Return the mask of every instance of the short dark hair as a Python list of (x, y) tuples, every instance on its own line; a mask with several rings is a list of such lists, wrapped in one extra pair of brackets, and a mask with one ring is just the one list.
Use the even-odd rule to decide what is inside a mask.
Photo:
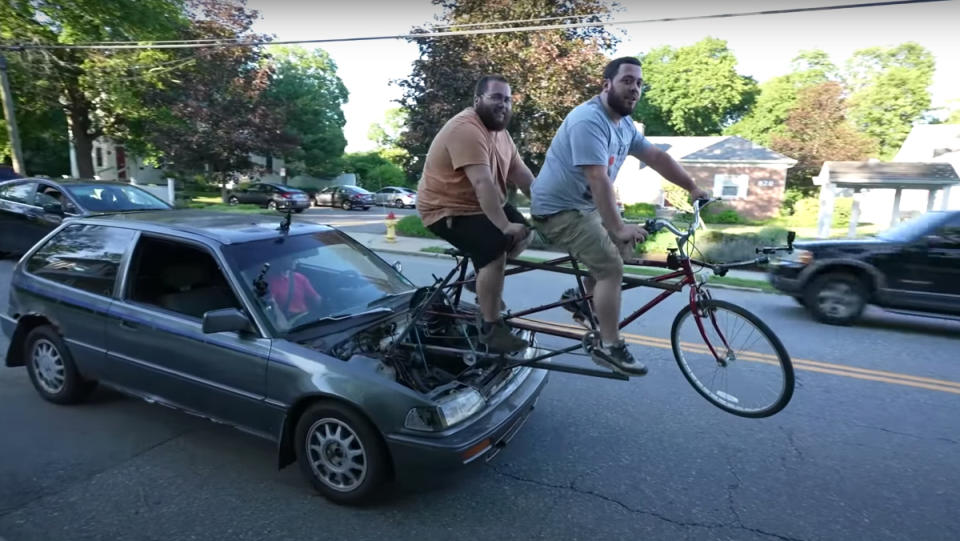
[(475, 90), (475, 97), (480, 97), (485, 93), (487, 86), (490, 81), (496, 81), (504, 83), (509, 84), (505, 77), (501, 75), (497, 74), (489, 74), (483, 76), (477, 83)]
[(630, 56), (625, 57), (620, 57), (609, 62), (604, 69), (603, 73), (603, 77), (606, 81), (608, 79), (612, 81), (618, 73), (621, 65), (626, 64), (641, 66), (642, 65), (638, 58)]

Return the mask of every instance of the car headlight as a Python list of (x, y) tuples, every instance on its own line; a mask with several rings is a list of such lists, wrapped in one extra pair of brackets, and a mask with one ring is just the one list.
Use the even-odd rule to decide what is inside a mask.
[(436, 407), (419, 407), (411, 409), (407, 415), (404, 424), (406, 428), (423, 431), (436, 431), (448, 428), (466, 419), (484, 407), (485, 401), (481, 394), (474, 389), (471, 388), (445, 396), (438, 401)]
[(797, 249), (795, 248), (792, 252), (784, 255), (779, 258), (783, 261), (799, 263), (805, 265), (813, 261), (813, 254), (810, 250)]

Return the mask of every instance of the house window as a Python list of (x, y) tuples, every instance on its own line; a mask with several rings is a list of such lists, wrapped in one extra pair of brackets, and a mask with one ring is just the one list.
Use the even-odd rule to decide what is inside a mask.
[(716, 174), (714, 181), (714, 197), (726, 199), (737, 199), (746, 198), (747, 194), (749, 177), (745, 174), (736, 175), (726, 174)]
[(98, 168), (103, 167), (103, 151), (102, 147), (96, 147), (95, 151), (96, 161), (96, 165)]

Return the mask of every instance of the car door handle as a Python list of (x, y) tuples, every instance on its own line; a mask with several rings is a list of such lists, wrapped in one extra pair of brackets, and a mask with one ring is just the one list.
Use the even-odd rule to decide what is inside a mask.
[(122, 329), (129, 330), (139, 330), (141, 325), (125, 320), (120, 320), (119, 325)]

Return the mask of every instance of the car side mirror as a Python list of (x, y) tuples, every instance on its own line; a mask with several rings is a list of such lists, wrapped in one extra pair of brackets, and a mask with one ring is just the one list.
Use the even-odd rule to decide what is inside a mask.
[(393, 268), (398, 272), (402, 273), (402, 263), (399, 261), (395, 261), (392, 265)]
[(202, 323), (202, 329), (203, 333), (208, 334), (233, 331), (238, 333), (247, 332), (251, 332), (253, 328), (249, 319), (246, 315), (236, 308), (227, 308), (223, 309), (209, 311), (203, 314)]
[(64, 213), (63, 207), (61, 203), (57, 201), (53, 201), (42, 204), (42, 208), (45, 213), (57, 215), (63, 215)]

